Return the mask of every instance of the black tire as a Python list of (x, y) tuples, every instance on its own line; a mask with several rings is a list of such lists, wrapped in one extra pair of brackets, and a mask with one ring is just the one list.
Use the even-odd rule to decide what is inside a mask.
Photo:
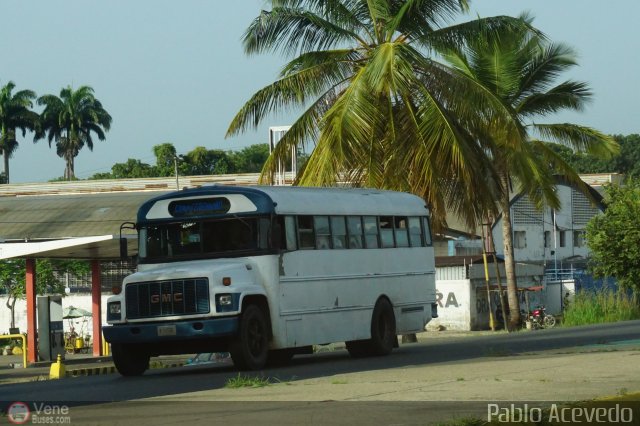
[(143, 374), (149, 367), (149, 362), (150, 356), (142, 350), (123, 344), (112, 344), (112, 358), (116, 368), (122, 376), (138, 376)]
[(235, 366), (239, 369), (244, 370), (256, 370), (261, 369), (265, 366), (268, 359), (269, 351), (269, 329), (265, 315), (259, 307), (255, 305), (248, 305), (241, 316), (238, 335), (231, 345), (229, 351)]
[(396, 326), (395, 317), (392, 305), (387, 299), (381, 297), (375, 305), (372, 317), (370, 346), (371, 354), (375, 356), (389, 355), (397, 343)]
[(292, 349), (280, 349), (278, 350), (273, 350), (269, 351), (267, 363), (270, 366), (283, 366), (288, 364), (292, 359), (296, 352)]
[(350, 341), (346, 342), (346, 347), (351, 357), (355, 358), (359, 358), (371, 356), (377, 356), (388, 355), (397, 344), (396, 325), (394, 312), (391, 304), (386, 298), (379, 299), (374, 308), (371, 321), (371, 338), (367, 340)]

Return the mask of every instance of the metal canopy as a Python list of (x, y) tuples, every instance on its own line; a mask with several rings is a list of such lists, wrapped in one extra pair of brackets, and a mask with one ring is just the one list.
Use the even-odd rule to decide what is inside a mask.
[[(119, 259), (119, 247), (120, 225), (125, 222), (135, 222), (138, 208), (149, 199), (171, 191), (175, 188), (192, 188), (209, 184), (238, 185), (251, 185), (257, 183), (259, 174), (189, 176), (158, 178), (100, 180), (0, 185), (0, 259), (15, 257), (34, 258), (58, 258), (108, 260)], [(137, 254), (136, 232), (128, 229), (129, 254)]]
[[(133, 192), (28, 196), (24, 197), (0, 197), (0, 258), (22, 257), (37, 258), (108, 259), (119, 259), (119, 247), (120, 225), (125, 222), (135, 222), (138, 207), (149, 199), (164, 193), (163, 191), (146, 191), (144, 192)], [(135, 231), (126, 230), (129, 243), (129, 253), (135, 254), (137, 250)]]

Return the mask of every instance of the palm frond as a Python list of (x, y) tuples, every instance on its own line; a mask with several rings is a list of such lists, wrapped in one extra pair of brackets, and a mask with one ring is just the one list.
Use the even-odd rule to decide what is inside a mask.
[[(309, 54), (304, 58), (295, 61), (285, 69), (287, 73), (284, 77), (258, 91), (245, 104), (233, 119), (227, 131), (227, 137), (243, 131), (252, 126), (256, 128), (264, 117), (273, 112), (278, 112), (290, 107), (304, 105), (310, 98), (313, 100), (322, 93), (341, 84), (351, 76), (347, 74), (350, 70), (339, 59), (349, 60), (354, 53), (349, 50), (335, 52), (333, 54), (321, 53), (317, 56), (324, 58), (324, 63), (317, 58), (312, 60), (313, 54)], [(305, 64), (305, 68), (300, 67), (301, 62)], [(317, 65), (308, 65), (317, 63)]]
[(540, 158), (548, 164), (555, 173), (561, 176), (573, 187), (577, 189), (587, 197), (592, 203), (596, 203), (592, 190), (580, 177), (573, 168), (572, 166), (565, 162), (565, 160), (548, 146), (548, 142), (537, 140), (532, 140), (531, 142), (532, 148)]
[(568, 146), (574, 150), (586, 152), (590, 154), (603, 157), (608, 158), (618, 153), (620, 148), (616, 141), (611, 137), (593, 128), (567, 123), (560, 124), (532, 124), (531, 127), (545, 139)]
[(243, 36), (243, 45), (247, 54), (253, 54), (280, 50), (287, 55), (335, 48), (341, 44), (349, 42), (355, 42), (361, 45), (368, 45), (354, 30), (343, 28), (317, 15), (302, 9), (292, 9), (284, 7), (279, 7), (269, 11), (263, 11), (259, 17), (254, 20)]
[(554, 87), (546, 92), (536, 92), (525, 97), (521, 96), (521, 100), (515, 107), (516, 111), (524, 117), (532, 117), (554, 113), (564, 110), (571, 110), (582, 111), (587, 103), (591, 100), (592, 93), (587, 84), (582, 82), (567, 81)]

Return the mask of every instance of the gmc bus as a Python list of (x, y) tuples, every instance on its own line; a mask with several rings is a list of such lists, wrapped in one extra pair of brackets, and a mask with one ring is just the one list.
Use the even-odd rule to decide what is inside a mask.
[(397, 336), (422, 331), (431, 318), (436, 316), (435, 267), (428, 209), (421, 198), (406, 193), (367, 189), (256, 186), (251, 187), (210, 186), (174, 192), (151, 199), (140, 207), (135, 227), (138, 233), (138, 270), (126, 278), (107, 303), (107, 325), (103, 329), (105, 339), (111, 344), (114, 363), (121, 375), (141, 375), (148, 368), (150, 356), (204, 352), (229, 352), (238, 369), (261, 369), (267, 364), (288, 362), (297, 353), (311, 353), (313, 345), (344, 341), (351, 357), (388, 355), (397, 344)]

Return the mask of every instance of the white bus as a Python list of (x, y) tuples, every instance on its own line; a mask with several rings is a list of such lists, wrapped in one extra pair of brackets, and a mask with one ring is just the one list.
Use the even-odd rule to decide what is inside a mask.
[(105, 339), (111, 343), (114, 363), (121, 375), (140, 375), (147, 369), (150, 356), (204, 352), (229, 352), (237, 369), (261, 369), (268, 363), (284, 363), (297, 353), (311, 353), (313, 345), (344, 341), (351, 356), (387, 355), (397, 344), (397, 336), (421, 331), (436, 313), (434, 254), (427, 209), (423, 200), (411, 194), (369, 189), (286, 187), (239, 187), (209, 186), (175, 192), (149, 200), (139, 208), (136, 226), (139, 240), (138, 272), (128, 276), (107, 303), (107, 325), (103, 329)]

